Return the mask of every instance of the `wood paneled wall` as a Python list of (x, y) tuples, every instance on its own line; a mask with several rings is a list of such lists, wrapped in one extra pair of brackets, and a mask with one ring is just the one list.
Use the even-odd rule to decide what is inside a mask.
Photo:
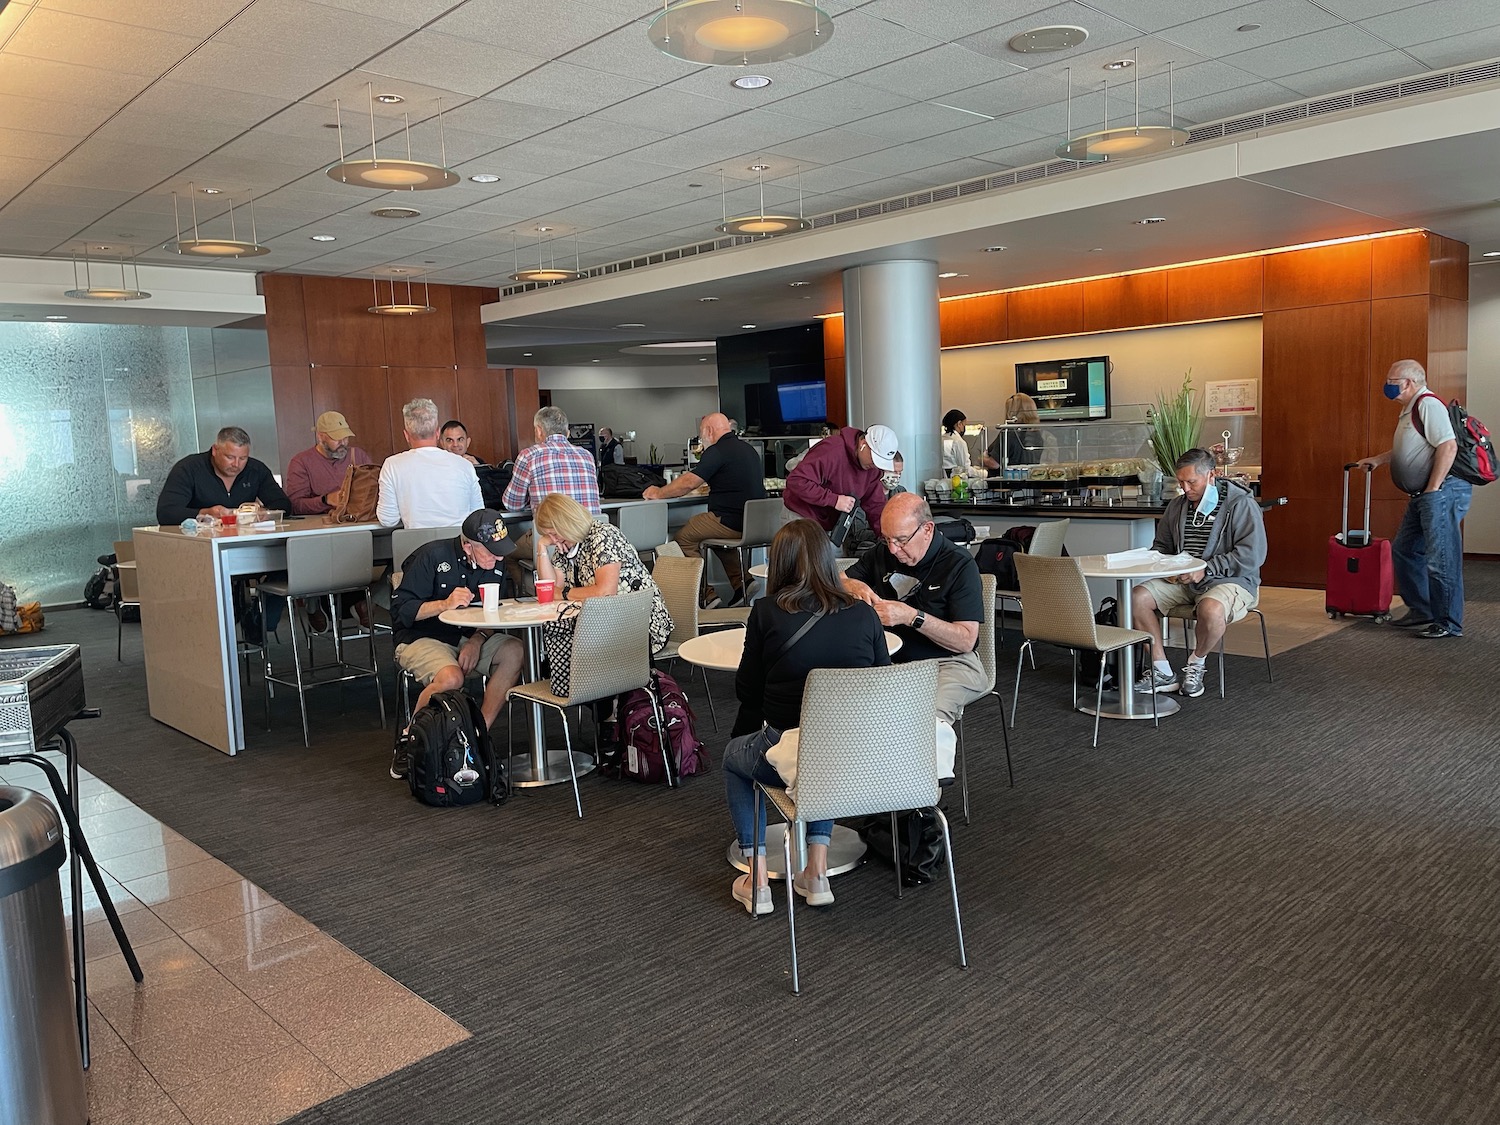
[(373, 302), (371, 284), (366, 280), (265, 273), (262, 277), (278, 436), (285, 460), (313, 444), (313, 420), (326, 409), (343, 412), (356, 433), (354, 441), (378, 461), (405, 448), (400, 407), (415, 397), (431, 397), (443, 419), (458, 417), (468, 427), (476, 454), (493, 462), (509, 458), (531, 440), (531, 417), (537, 408), (537, 376), (534, 369), (492, 369), (487, 364), (480, 305), (498, 298), (496, 289), (433, 285), (427, 292), (436, 312), (416, 317), (380, 317), (366, 311)]
[[(1413, 357), (1427, 366), (1430, 387), (1444, 398), (1465, 396), (1467, 380), (1467, 245), (1426, 231), (1373, 239), (945, 301), (940, 306), (941, 345), (946, 348), (1244, 316), (1262, 315), (1262, 484), (1266, 496), (1288, 496), (1290, 503), (1267, 516), (1270, 553), (1262, 578), (1270, 584), (1321, 588), (1325, 582), (1327, 537), (1339, 528), (1343, 464), (1389, 448), (1397, 411), (1380, 390), (1393, 361)], [(824, 320), (829, 419), (842, 424), (845, 420), (843, 319)], [(1406, 502), (1383, 470), (1376, 472), (1372, 520), (1376, 535), (1393, 535)]]

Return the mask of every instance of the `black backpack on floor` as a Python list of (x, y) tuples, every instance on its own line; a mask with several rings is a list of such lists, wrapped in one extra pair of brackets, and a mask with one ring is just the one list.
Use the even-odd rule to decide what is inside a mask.
[(995, 576), (997, 589), (1003, 591), (1019, 591), (1019, 579), (1014, 559), (1015, 554), (1025, 553), (1025, 547), (1015, 539), (1002, 537), (986, 539), (982, 542), (976, 560), (980, 573)]
[(425, 804), (440, 807), (462, 806), (488, 800), (498, 804), (509, 795), (508, 774), (504, 763), (496, 761), (492, 742), (478, 704), (464, 691), (438, 692), (413, 718), (408, 738), (408, 781), (412, 795)]

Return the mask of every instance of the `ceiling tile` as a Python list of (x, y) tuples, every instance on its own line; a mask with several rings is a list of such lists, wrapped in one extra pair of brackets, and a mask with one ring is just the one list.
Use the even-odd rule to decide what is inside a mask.
[(744, 91), (730, 85), (732, 78), (737, 76), (729, 67), (703, 67), (687, 72), (671, 83), (670, 89), (688, 92), (729, 102), (737, 111), (763, 108), (787, 97), (830, 84), (835, 79), (826, 73), (787, 62), (756, 69), (765, 76), (773, 79), (773, 85), (758, 90)]
[(84, 16), (92, 16), (114, 22), (201, 38), (206, 37), (220, 27), (245, 5), (245, 0), (194, 0), (190, 5), (177, 0), (132, 0), (128, 3), (101, 4), (98, 0), (40, 0), (37, 7)]
[(146, 76), (19, 55), (7, 51), (0, 55), (0, 94), (51, 97), (92, 104), (117, 106), (127, 101), (145, 88), (149, 80)]
[(904, 95), (909, 99), (930, 100), (985, 82), (997, 81), (1020, 73), (1027, 69), (1019, 65), (1003, 62), (956, 45), (944, 44), (929, 50), (852, 76), (859, 84)]
[(1060, 72), (1055, 75), (1050, 70), (1037, 70), (1018, 74), (996, 81), (977, 85), (951, 93), (938, 100), (943, 104), (996, 117), (1062, 101), (1067, 97), (1066, 73)]
[(171, 72), (177, 81), (279, 99), (285, 104), (304, 98), (344, 72), (344, 65), (329, 58), (318, 59), (261, 49), (253, 52), (253, 66), (244, 49), (231, 43), (214, 40), (206, 44)]
[(307, 0), (256, 0), (214, 37), (212, 42), (241, 48), (240, 54), (273, 45), (278, 53), (335, 64), (341, 70), (358, 64), (382, 51), (410, 31), (405, 25)]
[(199, 38), (75, 15), (67, 12), (37, 8), (9, 39), (5, 49), (7, 53), (153, 77), (157, 77), (199, 45)]
[[(576, 65), (598, 71), (635, 78), (654, 83), (673, 83), (698, 69), (723, 77), (723, 68), (696, 66), (668, 56), (651, 46), (646, 38), (645, 23), (633, 23), (603, 35), (568, 52), (567, 61)], [(638, 16), (640, 5), (630, 4), (635, 9)]]
[(489, 158), (500, 167), (516, 166), (544, 175), (555, 175), (579, 166), (587, 161), (587, 157), (566, 146), (553, 145), (544, 135), (520, 141), (499, 150)]
[(485, 94), (545, 63), (546, 59), (485, 43), (428, 30), (420, 31), (364, 64), (361, 69), (373, 73), (443, 87), (474, 96)]
[[(397, 23), (406, 28), (415, 28), (426, 24), (454, 6), (455, 0), (400, 0), (399, 4), (386, 0), (318, 0), (323, 4), (343, 11), (378, 17), (388, 21)], [(230, 0), (237, 6), (242, 6), (243, 0)], [(91, 0), (70, 0), (75, 3), (87, 2)]]
[[(947, 154), (944, 159), (951, 159), (953, 155), (970, 156), (1056, 134), (1060, 136), (1064, 129), (1066, 114), (1054, 107), (1012, 115), (994, 121), (977, 123), (958, 130), (936, 134), (925, 140), (925, 144), (934, 152)], [(1055, 112), (1056, 119), (1055, 129), (1037, 128), (1031, 122), (1031, 118), (1039, 116), (1051, 116)], [(1075, 112), (1075, 123), (1079, 120)]]
[(297, 99), (290, 97), (274, 97), (215, 87), (210, 73), (208, 84), (200, 85), (172, 78), (161, 79), (153, 83), (132, 102), (132, 110), (170, 117), (178, 117), (237, 124), (247, 127), (274, 116)]
[[(964, 130), (981, 122), (981, 118), (954, 108), (928, 103), (923, 103), (875, 115), (853, 123), (855, 128), (862, 133), (884, 139), (891, 144), (922, 140), (935, 140), (941, 135)], [(966, 143), (958, 150), (964, 152), (972, 151)]]
[[(461, 6), (432, 25), (434, 29), (445, 33), (551, 57), (557, 56), (619, 29), (623, 21), (618, 15), (569, 0), (549, 0), (544, 4), (522, 4), (492, 0), (476, 0)], [(645, 39), (642, 33), (641, 46), (645, 48)]]
[(1265, 108), (1275, 107), (1301, 100), (1298, 94), (1287, 87), (1271, 82), (1261, 82), (1220, 93), (1178, 102), (1176, 107), (1179, 123), (1199, 124), (1236, 117)]
[(1409, 47), (1407, 52), (1416, 57), (1425, 65), (1434, 69), (1456, 67), (1472, 61), (1477, 57), (1486, 58), (1500, 57), (1500, 28), (1492, 28), (1464, 35), (1449, 37)]
[(519, 140), (534, 136), (574, 118), (576, 114), (563, 110), (512, 102), (496, 97), (484, 97), (469, 102), (445, 114), (445, 120), (458, 127), (508, 140)]
[(692, 129), (733, 116), (737, 113), (733, 104), (666, 87), (645, 92), (622, 102), (601, 109), (592, 116), (602, 120), (657, 130), (665, 134)]
[(50, 163), (66, 154), (78, 143), (74, 138), (50, 134), (6, 128), (0, 128), (0, 155), (7, 157), (16, 157)]
[[(1090, 53), (1104, 47), (1138, 39), (1144, 29), (1140, 25), (1109, 16), (1103, 9), (1104, 5), (1093, 6), (1070, 1), (1006, 21), (989, 29), (961, 39), (959, 45), (999, 60), (1032, 67), (1068, 65), (1073, 57)], [(1038, 27), (1054, 25), (1083, 26), (1090, 32), (1085, 42), (1071, 49), (1039, 56), (1017, 53), (1009, 47), (1009, 40), (1019, 34)]]
[(828, 83), (820, 87), (773, 102), (776, 113), (817, 122), (822, 126), (841, 125), (914, 104), (912, 97), (851, 81)]
[(1001, 169), (1022, 167), (1049, 162), (1056, 158), (1055, 150), (1061, 138), (1053, 136), (1035, 140), (980, 154), (980, 158), (995, 165)]
[(954, 40), (992, 27), (1004, 21), (1005, 13), (991, 0), (946, 0), (938, 5), (926, 0), (876, 0), (862, 8), (865, 13), (908, 30), (943, 40)]
[(1500, 25), (1500, 8), (1490, 3), (1454, 3), (1450, 0), (1430, 0), (1415, 6), (1362, 21), (1360, 26), (1396, 47), (1405, 47), (1462, 34), (1488, 30)]
[(1413, 6), (1413, 0), (1319, 0), (1321, 6), (1346, 19), (1353, 20), (1363, 20)]
[(847, 162), (852, 158), (890, 147), (890, 142), (884, 138), (870, 136), (849, 128), (840, 127), (809, 134), (802, 138), (773, 145), (774, 151), (783, 156), (794, 158), (805, 158), (825, 164)]
[(14, 95), (0, 95), (0, 119), (9, 127), (31, 131), (53, 133), (66, 136), (83, 137), (109, 116), (110, 109), (100, 104), (58, 102)]
[(1279, 83), (1306, 97), (1318, 97), (1329, 93), (1340, 92), (1362, 85), (1373, 85), (1406, 77), (1425, 72), (1426, 67), (1403, 52), (1390, 51), (1351, 62), (1324, 65), (1302, 73), (1282, 76)]
[(564, 62), (552, 62), (506, 84), (494, 94), (502, 100), (572, 111), (575, 116), (586, 114), (627, 99), (651, 89), (651, 85), (636, 79), (596, 72)]
[[(1102, 0), (1096, 6), (1113, 20), (1149, 32), (1157, 31), (1180, 24), (1185, 16), (1193, 14), (1198, 5), (1184, 5), (1178, 0)], [(1054, 22), (1048, 18), (1047, 23)]]
[[(1259, 0), (1259, 2), (1174, 25), (1159, 36), (1162, 41), (1183, 46), (1201, 55), (1216, 58), (1253, 48), (1268, 45), (1342, 24), (1343, 20), (1313, 4), (1291, 0)], [(1239, 33), (1236, 28), (1248, 24), (1261, 24), (1257, 30)]]
[(1225, 56), (1223, 61), (1257, 76), (1272, 79), (1313, 69), (1334, 60), (1352, 60), (1379, 53), (1387, 49), (1378, 39), (1354, 26), (1345, 25), (1306, 35), (1290, 40)]
[(859, 10), (850, 10), (835, 16), (833, 36), (829, 42), (799, 61), (803, 67), (835, 77), (850, 76), (938, 46), (941, 40), (890, 23)]

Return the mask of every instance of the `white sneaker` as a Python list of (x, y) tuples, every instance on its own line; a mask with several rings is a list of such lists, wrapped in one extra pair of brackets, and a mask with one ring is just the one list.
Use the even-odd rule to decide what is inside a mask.
[(1134, 691), (1141, 694), (1156, 693), (1174, 693), (1178, 691), (1178, 683), (1176, 677), (1171, 673), (1153, 667), (1135, 683)]
[(1181, 693), (1191, 698), (1195, 698), (1204, 694), (1204, 674), (1206, 665), (1189, 663), (1183, 667)]

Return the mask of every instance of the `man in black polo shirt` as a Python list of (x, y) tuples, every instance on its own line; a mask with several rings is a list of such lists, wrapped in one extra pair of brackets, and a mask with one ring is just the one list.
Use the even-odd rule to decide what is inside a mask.
[(189, 455), (178, 461), (169, 472), (157, 500), (157, 519), (160, 526), (174, 526), (203, 514), (232, 519), (238, 505), (254, 501), (268, 508), (291, 513), (292, 504), (266, 464), (250, 456), (251, 439), (245, 430), (235, 425), (219, 430), (215, 442), (208, 451)]
[[(428, 542), (401, 561), (401, 578), (393, 593), (391, 612), (395, 661), (423, 685), (414, 710), (421, 710), (438, 691), (461, 690), (468, 675), (478, 669), (489, 671), (480, 709), (487, 725), (493, 727), (519, 675), (524, 653), (522, 644), (513, 636), (496, 629), (478, 629), (466, 636), (460, 627), (443, 623), (439, 618), (446, 610), (462, 608), (480, 599), (482, 584), (504, 582), (501, 559), (515, 551), (500, 511), (479, 508), (464, 520), (459, 537)], [(389, 774), (397, 780), (406, 777), (408, 748), (404, 738), (398, 738)]]
[(897, 493), (887, 502), (881, 516), (882, 539), (845, 573), (845, 589), (874, 607), (884, 625), (896, 632), (903, 642), (900, 651), (892, 654), (894, 663), (931, 659), (938, 660), (937, 717), (951, 725), (961, 716), (964, 705), (983, 696), (988, 682), (976, 650), (983, 611), (981, 580), (976, 562), (967, 550), (936, 533), (928, 502), (915, 493)]
[[(712, 413), (699, 424), (703, 452), (694, 470), (680, 475), (666, 486), (646, 488), (642, 496), (648, 500), (667, 499), (686, 495), (705, 484), (709, 485), (708, 512), (695, 515), (673, 537), (687, 558), (701, 558), (705, 539), (737, 539), (742, 535), (744, 505), (748, 500), (765, 498), (763, 464), (756, 450), (733, 434), (730, 421), (723, 413)], [(734, 592), (731, 606), (740, 603), (745, 596), (738, 552), (730, 549), (716, 551)]]

